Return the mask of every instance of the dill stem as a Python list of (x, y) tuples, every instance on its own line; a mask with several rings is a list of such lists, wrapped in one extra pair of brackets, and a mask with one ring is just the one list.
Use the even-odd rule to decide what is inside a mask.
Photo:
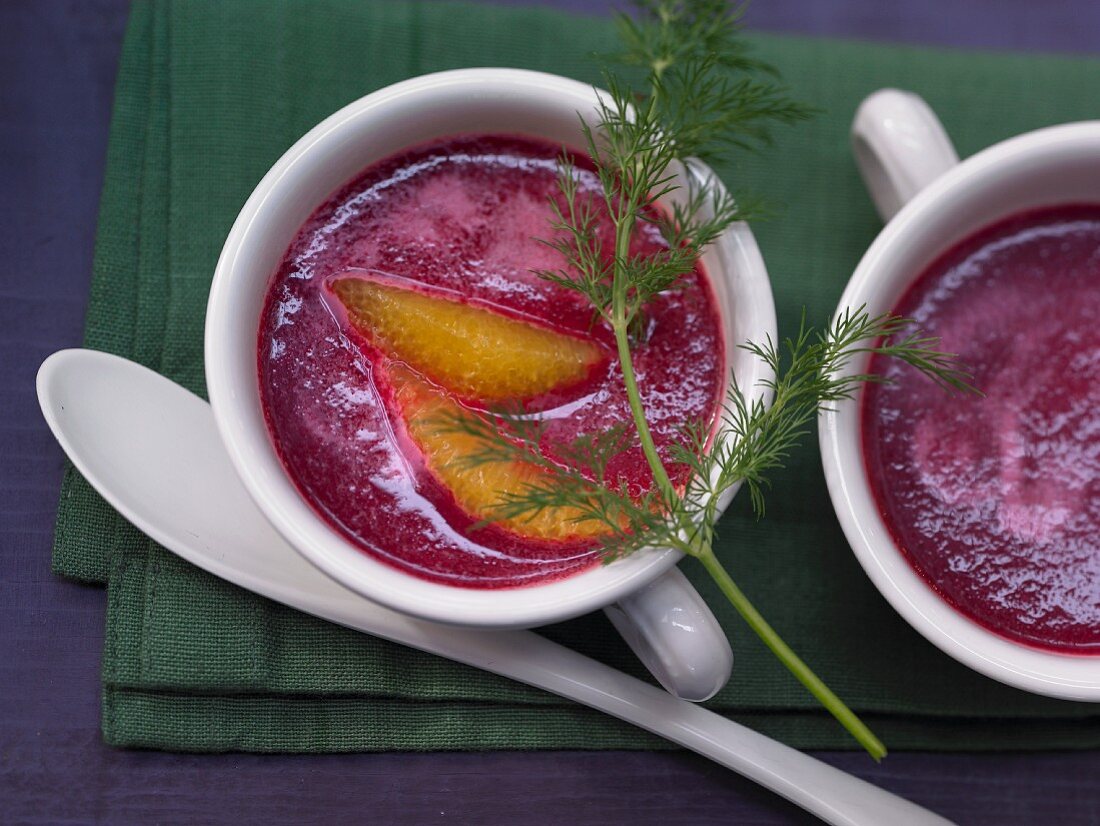
[(866, 750), (875, 761), (880, 761), (887, 753), (885, 746), (844, 702), (831, 691), (819, 677), (789, 647), (756, 609), (732, 579), (715, 555), (710, 545), (704, 545), (693, 554), (702, 564), (731, 603), (738, 611), (746, 622), (772, 652), (810, 692)]
[(655, 481), (668, 503), (675, 501), (675, 490), (659, 456), (646, 419), (633, 367), (629, 344), (629, 339), (626, 322), (617, 320), (613, 325), (618, 353), (623, 373), (623, 377), (632, 414), (643, 452), (653, 474)]
[(665, 500), (670, 506), (676, 499), (676, 492), (658, 453), (649, 428), (634, 370), (629, 338), (629, 321), (626, 317), (626, 277), (622, 270), (622, 262), (627, 260), (635, 222), (629, 214), (619, 213), (614, 221), (615, 227), (616, 252), (613, 279), (611, 324), (614, 334), (628, 400), (643, 452), (657, 485)]

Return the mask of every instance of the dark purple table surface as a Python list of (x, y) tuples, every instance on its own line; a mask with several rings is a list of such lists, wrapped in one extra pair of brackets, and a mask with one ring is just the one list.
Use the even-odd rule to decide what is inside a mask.
[[(99, 731), (100, 666), (104, 621), (105, 592), (52, 577), (49, 557), (63, 458), (40, 417), (33, 389), (34, 372), (49, 352), (80, 344), (114, 79), (127, 12), (125, 0), (0, 0), (0, 388), (0, 691), (0, 823), (300, 822), (305, 821), (613, 824), (654, 822), (770, 824), (809, 822), (797, 809), (707, 761), (685, 753), (586, 752), (383, 754), (325, 756), (187, 755), (113, 750), (102, 744)], [(963, 824), (1100, 824), (1100, 752), (978, 755), (897, 753), (878, 766), (856, 753), (822, 753), (823, 759), (928, 806)], [(748, 20), (757, 29), (943, 45), (1089, 53), (1100, 50), (1100, 4), (1093, 0), (933, 0), (910, 4), (865, 0), (757, 0)], [(560, 8), (597, 12), (611, 8), (608, 0), (543, 0)]]

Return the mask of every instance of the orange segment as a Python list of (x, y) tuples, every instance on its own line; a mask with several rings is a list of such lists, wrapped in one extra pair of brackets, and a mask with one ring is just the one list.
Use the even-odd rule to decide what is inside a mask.
[(490, 403), (533, 397), (584, 379), (604, 355), (598, 344), (531, 324), (477, 306), (371, 280), (346, 276), (333, 282), (333, 288), (356, 328), (381, 350), (462, 397)]
[[(462, 458), (481, 449), (481, 441), (476, 435), (454, 432), (443, 424), (458, 415), (476, 416), (399, 365), (390, 365), (389, 375), (410, 436), (424, 457), (429, 470), (450, 489), (459, 505), (465, 512), (478, 519), (492, 519), (494, 506), (500, 502), (502, 494), (523, 492), (524, 486), (546, 476), (545, 471), (530, 463), (519, 461), (491, 462), (472, 467), (463, 465)], [(494, 523), (525, 537), (553, 540), (592, 538), (606, 533), (606, 527), (595, 521), (573, 522), (582, 512), (575, 508), (558, 507), (544, 509), (531, 518), (501, 520)]]

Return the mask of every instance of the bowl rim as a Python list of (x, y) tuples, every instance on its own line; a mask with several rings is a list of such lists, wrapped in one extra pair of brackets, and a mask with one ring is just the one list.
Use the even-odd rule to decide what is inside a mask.
[[(863, 390), (852, 398), (819, 413), (818, 426), (822, 460), (830, 497), (843, 531), (860, 565), (893, 608), (916, 630), (944, 652), (965, 665), (1000, 682), (1038, 694), (1069, 700), (1100, 702), (1100, 655), (1063, 653), (1008, 639), (982, 626), (948, 603), (904, 558), (873, 499), (861, 446), (854, 455), (841, 444), (842, 432), (860, 427)], [(858, 264), (839, 302), (837, 312), (867, 304), (877, 311), (871, 298), (883, 287), (878, 270), (952, 197), (971, 185), (1001, 174), (1004, 166), (1038, 161), (1077, 152), (1100, 156), (1100, 121), (1085, 121), (1044, 128), (998, 142), (956, 165), (910, 200), (881, 231)], [(843, 371), (846, 375), (865, 371), (869, 356), (854, 359)], [(897, 296), (920, 275), (919, 269), (902, 282)]]
[[(279, 464), (282, 483), (274, 478), (269, 455), (275, 450), (266, 426), (260, 432), (248, 423), (249, 392), (239, 392), (239, 381), (248, 377), (231, 365), (233, 359), (219, 357), (238, 331), (230, 290), (245, 241), (263, 231), (268, 205), (292, 190), (297, 168), (327, 146), (343, 140), (370, 118), (385, 117), (386, 108), (396, 102), (464, 92), (482, 97), (504, 90), (536, 96), (537, 105), (578, 111), (591, 107), (597, 96), (593, 86), (554, 75), (517, 69), (478, 68), (448, 71), (416, 77), (378, 90), (345, 106), (304, 134), (269, 170), (247, 200), (228, 235), (215, 271), (207, 311), (205, 342), (207, 386), (217, 425), (235, 468), (255, 502), (280, 534), (303, 556), (329, 576), (371, 600), (407, 614), (443, 623), (496, 628), (529, 627), (570, 618), (605, 606), (660, 576), (682, 557), (672, 549), (647, 549), (608, 566), (601, 566), (549, 583), (509, 589), (473, 589), (431, 582), (402, 571), (363, 552), (316, 515)], [(756, 328), (749, 334), (775, 334), (776, 322), (770, 283), (759, 249), (747, 225), (736, 225), (725, 238), (753, 292), (737, 297), (751, 306)], [(766, 376), (766, 366), (756, 364), (747, 379), (755, 388)]]

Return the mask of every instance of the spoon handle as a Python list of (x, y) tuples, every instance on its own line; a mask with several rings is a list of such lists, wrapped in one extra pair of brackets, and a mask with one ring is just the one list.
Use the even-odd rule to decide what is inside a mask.
[(273, 600), (342, 625), (508, 677), (608, 713), (701, 754), (778, 793), (827, 822), (847, 826), (930, 826), (949, 822), (894, 795), (729, 720), (528, 631), (488, 631), (446, 626), (415, 619), (372, 603), (325, 576), (296, 552), (271, 526), (247, 493), (224, 450), (210, 407), (203, 400), (149, 369), (115, 356), (84, 350), (67, 350), (50, 356), (39, 371), (37, 393), (48, 425), (77, 468), (115, 509), (159, 544), (207, 572)]
[(764, 786), (830, 823), (846, 826), (930, 826), (951, 822), (917, 805), (734, 722), (529, 631), (486, 631), (447, 627), (412, 619), (372, 604), (333, 583), (329, 594), (299, 600), (277, 599), (334, 622), (520, 681), (591, 707), (631, 723), (700, 754)]

